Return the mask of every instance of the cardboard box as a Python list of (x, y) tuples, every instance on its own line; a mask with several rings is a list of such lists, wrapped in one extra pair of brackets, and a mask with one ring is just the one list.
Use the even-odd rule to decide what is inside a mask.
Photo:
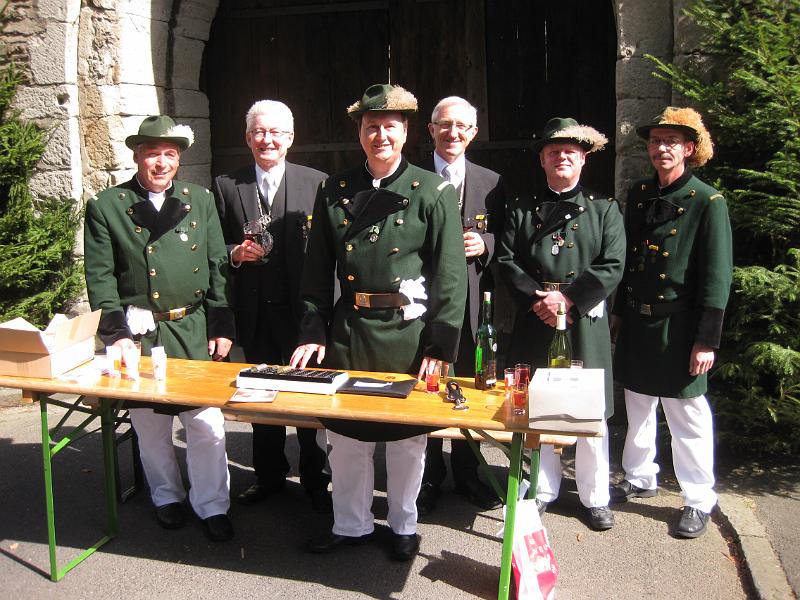
[(532, 428), (565, 432), (586, 433), (598, 435), (604, 434), (603, 423), (605, 408), (605, 382), (603, 369), (540, 369), (535, 370), (529, 386), (529, 421)]
[(93, 358), (95, 346), (94, 338), (102, 311), (99, 310), (68, 319), (62, 315), (56, 315), (45, 331), (41, 331), (24, 319), (19, 318), (0, 324), (0, 374), (5, 375), (50, 378), (57, 376)]

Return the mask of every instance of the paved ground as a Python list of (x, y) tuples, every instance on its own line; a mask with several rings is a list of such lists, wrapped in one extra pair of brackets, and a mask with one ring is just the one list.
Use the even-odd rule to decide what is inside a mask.
[[(231, 513), (238, 535), (226, 545), (207, 542), (197, 521), (177, 532), (162, 531), (155, 523), (146, 491), (120, 506), (120, 535), (55, 585), (42, 574), (48, 562), (41, 476), (41, 455), (38, 406), (14, 406), (16, 398), (0, 395), (0, 545), (0, 587), (5, 597), (40, 598), (211, 598), (493, 598), (499, 573), (500, 541), (495, 536), (502, 523), (501, 510), (477, 513), (456, 494), (444, 495), (436, 512), (420, 523), (421, 554), (410, 564), (388, 560), (385, 494), (378, 490), (374, 507), (379, 523), (379, 542), (321, 558), (303, 552), (303, 542), (330, 527), (330, 519), (312, 513), (294, 472), (286, 492), (256, 508), (232, 507)], [(800, 551), (797, 547), (800, 468), (782, 467), (721, 472), (722, 509), (706, 536), (692, 541), (670, 536), (682, 504), (674, 483), (667, 474), (659, 497), (616, 506), (617, 527), (606, 533), (594, 533), (583, 522), (572, 479), (565, 480), (561, 498), (546, 515), (545, 523), (561, 569), (557, 593), (561, 600), (589, 598), (792, 598), (786, 576), (797, 593), (800, 575)], [(102, 468), (99, 434), (92, 434), (57, 457), (56, 478), (59, 559), (65, 561), (100, 536), (104, 515), (101, 486)], [(228, 423), (228, 445), (233, 494), (250, 484), (249, 425)], [(502, 455), (496, 451), (486, 452), (498, 475), (502, 473)], [(612, 426), (613, 455), (617, 457), (622, 432)], [(292, 464), (296, 465), (297, 439), (291, 434), (288, 444)], [(122, 456), (123, 478), (130, 478), (128, 450)], [(176, 437), (182, 461), (182, 431), (177, 429)], [(382, 472), (376, 477), (379, 490), (386, 489)]]

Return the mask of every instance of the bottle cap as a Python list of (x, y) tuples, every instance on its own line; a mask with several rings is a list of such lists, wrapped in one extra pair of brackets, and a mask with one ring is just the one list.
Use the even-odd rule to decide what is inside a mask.
[(166, 357), (165, 347), (161, 346), (151, 347), (151, 357)]
[(559, 302), (557, 312), (560, 314), (565, 314), (566, 312), (565, 303), (563, 302)]
[(484, 294), (484, 302), (490, 302), (491, 300), (491, 292), (487, 291), (485, 291)]

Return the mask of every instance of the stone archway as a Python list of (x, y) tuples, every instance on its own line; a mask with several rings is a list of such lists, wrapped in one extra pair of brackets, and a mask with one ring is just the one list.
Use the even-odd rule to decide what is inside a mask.
[[(129, 150), (124, 145), (124, 137), (136, 128), (143, 115), (166, 111), (195, 129), (197, 143), (184, 157), (181, 177), (201, 183), (210, 183), (208, 100), (199, 85), (203, 52), (219, 0), (164, 0), (157, 2), (113, 0), (15, 0), (14, 7), (22, 16), (3, 32), (3, 38), (22, 50), (18, 53), (30, 74), (30, 82), (18, 95), (16, 102), (24, 117), (38, 122), (53, 131), (48, 148), (32, 183), (37, 193), (79, 198), (129, 176), (132, 166)], [(668, 86), (651, 77), (653, 66), (644, 56), (646, 52), (668, 61), (677, 60), (693, 51), (694, 37), (678, 14), (687, 0), (656, 4), (647, 0), (612, 0), (617, 29), (616, 120), (616, 190), (619, 195), (631, 179), (640, 175), (645, 163), (640, 148), (634, 144), (633, 126), (651, 117), (672, 97)]]

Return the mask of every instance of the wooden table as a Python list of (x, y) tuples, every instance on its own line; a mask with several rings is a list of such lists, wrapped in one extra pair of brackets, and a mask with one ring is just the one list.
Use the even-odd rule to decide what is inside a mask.
[[(515, 416), (505, 401), (502, 388), (489, 391), (476, 391), (471, 379), (457, 378), (469, 405), (469, 410), (453, 410), (453, 404), (445, 401), (443, 389), (438, 395), (426, 393), (423, 385), (417, 386), (406, 399), (347, 394), (323, 395), (280, 392), (273, 403), (229, 403), (238, 371), (248, 365), (232, 363), (168, 359), (168, 373), (166, 382), (153, 379), (150, 358), (143, 357), (138, 380), (102, 376), (98, 378), (74, 380), (0, 376), (0, 386), (22, 389), (24, 396), (40, 403), (44, 475), (51, 579), (55, 582), (118, 533), (115, 469), (116, 462), (114, 436), (115, 421), (123, 401), (148, 402), (218, 408), (241, 415), (284, 419), (318, 417), (433, 426), (439, 428), (512, 433), (504, 539), (502, 548), (500, 581), (498, 598), (508, 598), (511, 570), (511, 550), (523, 450), (523, 439), (527, 434), (529, 447), (533, 448), (531, 488), (536, 489), (535, 475), (538, 471), (538, 450), (541, 435), (564, 433), (532, 429), (525, 416)], [(101, 398), (96, 408), (81, 407), (80, 411), (89, 415), (80, 427), (84, 428), (89, 421), (99, 417), (102, 431), (107, 518), (105, 535), (62, 569), (58, 568), (56, 557), (56, 532), (53, 508), (52, 459), (57, 452), (74, 440), (74, 436), (55, 442), (51, 439), (47, 416), (48, 396), (54, 392)], [(351, 371), (350, 376), (365, 376), (388, 380), (409, 379), (408, 375)]]

